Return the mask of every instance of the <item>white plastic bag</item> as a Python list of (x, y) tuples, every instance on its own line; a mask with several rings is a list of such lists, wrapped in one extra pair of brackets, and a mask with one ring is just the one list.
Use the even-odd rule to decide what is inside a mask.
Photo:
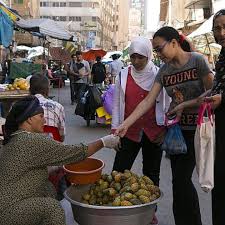
[[(203, 191), (208, 192), (212, 190), (214, 186), (214, 170), (215, 148), (215, 125), (214, 118), (212, 112), (211, 105), (208, 103), (203, 103), (200, 107), (198, 116), (197, 127), (195, 134), (194, 144), (195, 146), (196, 168), (199, 179), (199, 182)], [(203, 116), (206, 112), (207, 116)]]

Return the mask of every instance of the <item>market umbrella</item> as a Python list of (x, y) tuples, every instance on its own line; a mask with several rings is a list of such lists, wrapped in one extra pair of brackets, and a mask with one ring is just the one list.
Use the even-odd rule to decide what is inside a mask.
[(35, 57), (45, 54), (43, 55), (48, 55), (48, 49), (41, 46), (36, 46), (38, 47), (34, 47), (29, 50), (28, 53), (27, 59), (33, 59), (31, 58)]
[(90, 49), (82, 52), (83, 59), (88, 60), (86, 61), (91, 61), (96, 59), (97, 55), (98, 56), (102, 57), (106, 55), (107, 52), (105, 50), (98, 48), (92, 48), (94, 49)]
[(202, 25), (189, 35), (188, 34), (188, 38), (190, 38), (196, 50), (204, 54), (211, 55), (217, 55), (219, 54), (221, 49), (220, 45), (216, 44), (215, 41), (212, 30), (213, 16), (213, 14), (209, 19), (205, 21)]
[(19, 45), (21, 46), (16, 46), (16, 51), (30, 51), (31, 49), (31, 47), (25, 46), (23, 45)]

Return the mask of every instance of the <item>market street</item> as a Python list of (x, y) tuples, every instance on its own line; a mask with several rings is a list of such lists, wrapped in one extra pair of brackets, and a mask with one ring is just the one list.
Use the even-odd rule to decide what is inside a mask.
[[(66, 81), (66, 87), (61, 88), (58, 93), (58, 89), (51, 89), (51, 95), (55, 95), (54, 100), (58, 100), (65, 107), (66, 119), (66, 138), (65, 142), (68, 144), (71, 144), (83, 142), (89, 142), (101, 137), (109, 133), (111, 128), (106, 126), (96, 124), (95, 121), (91, 121), (91, 126), (86, 128), (86, 122), (80, 117), (74, 115), (74, 111), (75, 107), (70, 105), (70, 96), (69, 85)], [(157, 216), (159, 220), (159, 225), (174, 225), (174, 222), (172, 214), (172, 201), (171, 180), (171, 176), (170, 161), (163, 156), (161, 167), (161, 174), (160, 187), (164, 195), (163, 199), (158, 206)], [(202, 221), (203, 225), (211, 225), (211, 195), (205, 193), (201, 190), (199, 185), (197, 181), (196, 173), (194, 177), (194, 182), (197, 188), (199, 194), (202, 217)], [(104, 173), (110, 173), (112, 169), (115, 153), (113, 150), (108, 149), (104, 149), (93, 156), (102, 159), (105, 163)], [(68, 206), (69, 204), (63, 199), (62, 204), (66, 209), (67, 225), (77, 225), (72, 218), (71, 212)], [(142, 171), (142, 159), (141, 154), (139, 154), (133, 166), (132, 171), (140, 175)]]

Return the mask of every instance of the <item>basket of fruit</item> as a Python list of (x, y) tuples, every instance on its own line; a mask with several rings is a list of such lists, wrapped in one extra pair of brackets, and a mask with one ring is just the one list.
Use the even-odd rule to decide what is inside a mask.
[(22, 97), (27, 95), (28, 93), (29, 95), (29, 85), (25, 78), (18, 78), (11, 84), (2, 84), (0, 88), (0, 96), (1, 98), (8, 97), (14, 97), (20, 96)]
[(72, 208), (75, 220), (80, 225), (88, 225), (86, 224), (97, 225), (148, 225), (152, 220), (156, 208), (156, 204), (161, 200), (163, 194), (157, 186), (146, 176), (139, 176), (125, 169), (125, 173), (121, 173), (114, 171), (109, 175), (103, 174), (99, 180), (95, 184), (83, 185), (72, 185), (64, 193), (66, 199), (72, 204)]

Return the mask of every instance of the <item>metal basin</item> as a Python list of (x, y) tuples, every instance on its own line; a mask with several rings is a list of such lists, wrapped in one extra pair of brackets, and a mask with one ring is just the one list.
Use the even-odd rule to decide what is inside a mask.
[(104, 206), (99, 206), (89, 205), (81, 203), (81, 198), (82, 194), (83, 194), (89, 190), (90, 185), (73, 185), (66, 190), (64, 194), (65, 198), (72, 204), (72, 207), (74, 218), (79, 225), (138, 225), (149, 225), (152, 220), (157, 203), (161, 200), (163, 195), (162, 191), (160, 197), (154, 201), (146, 204), (131, 206), (122, 206), (118, 207)]

